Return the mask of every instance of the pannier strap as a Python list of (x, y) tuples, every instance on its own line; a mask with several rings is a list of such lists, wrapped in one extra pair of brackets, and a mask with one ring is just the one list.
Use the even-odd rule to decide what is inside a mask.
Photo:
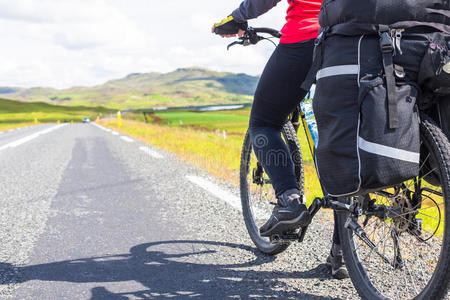
[(322, 65), (323, 45), (323, 40), (329, 29), (328, 27), (325, 28), (321, 28), (321, 30), (318, 38), (316, 39), (315, 44), (314, 54), (313, 57), (314, 57), (312, 65), (304, 81), (301, 86), (302, 89), (308, 92), (316, 80), (316, 76), (317, 72), (321, 69)]
[(390, 33), (390, 28), (385, 25), (379, 25), (380, 42), (380, 46), (382, 54), (382, 57), (386, 80), (388, 106), (389, 128), (391, 129), (395, 129), (399, 128), (399, 121), (398, 110), (395, 92), (396, 88), (396, 84), (394, 74), (394, 67), (393, 60), (394, 48), (392, 39)]

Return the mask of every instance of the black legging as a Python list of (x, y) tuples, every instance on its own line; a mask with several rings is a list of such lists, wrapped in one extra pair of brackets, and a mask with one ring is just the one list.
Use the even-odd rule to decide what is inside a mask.
[[(288, 116), (308, 92), (300, 88), (312, 64), (314, 39), (292, 44), (279, 44), (269, 60), (261, 76), (255, 95), (251, 113), (249, 130), (256, 156), (269, 176), (277, 196), (291, 189), (299, 189), (294, 170), (294, 166), (287, 146), (281, 138), (281, 130)], [(335, 221), (335, 233), (333, 239), (335, 243), (340, 244)]]

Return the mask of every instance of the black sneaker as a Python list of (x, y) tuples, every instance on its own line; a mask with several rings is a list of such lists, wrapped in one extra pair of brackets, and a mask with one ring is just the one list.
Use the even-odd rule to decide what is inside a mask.
[(264, 237), (268, 237), (272, 236), (276, 234), (281, 234), (294, 231), (295, 229), (309, 225), (311, 221), (311, 216), (306, 206), (300, 202), (301, 197), (289, 202), (288, 206), (283, 206), (277, 205), (274, 209), (271, 216), (267, 222), (260, 228), (260, 235)]
[(341, 280), (349, 277), (348, 273), (346, 269), (343, 257), (343, 255), (341, 246), (333, 243), (330, 253), (330, 254), (327, 258), (326, 262), (327, 266), (331, 269), (331, 275), (336, 279), (337, 279)]

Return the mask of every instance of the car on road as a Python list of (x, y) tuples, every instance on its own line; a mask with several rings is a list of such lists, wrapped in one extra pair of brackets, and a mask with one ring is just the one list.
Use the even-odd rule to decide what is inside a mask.
[(87, 117), (84, 117), (82, 120), (83, 123), (89, 123), (90, 121), (91, 120)]

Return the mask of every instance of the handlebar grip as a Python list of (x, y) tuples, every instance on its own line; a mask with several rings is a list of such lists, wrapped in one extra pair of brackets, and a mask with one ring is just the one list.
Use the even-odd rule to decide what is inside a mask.
[(266, 33), (271, 35), (276, 38), (281, 38), (282, 34), (277, 30), (269, 28), (262, 27), (260, 28), (253, 28), (254, 32), (257, 33)]

